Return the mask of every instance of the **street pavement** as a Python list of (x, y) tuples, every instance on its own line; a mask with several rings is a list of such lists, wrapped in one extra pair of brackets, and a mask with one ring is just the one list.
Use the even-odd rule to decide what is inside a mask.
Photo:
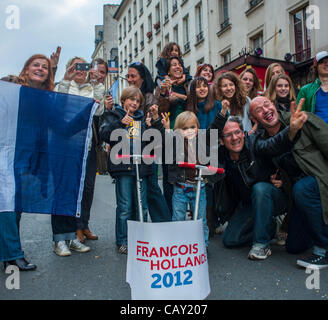
[[(20, 273), (20, 289), (7, 290), (5, 284), (8, 276), (0, 266), (0, 300), (131, 300), (130, 288), (126, 281), (126, 266), (127, 256), (116, 253), (115, 236), (115, 186), (109, 176), (97, 176), (95, 194), (91, 216), (90, 229), (99, 236), (99, 241), (86, 241), (92, 250), (88, 253), (78, 253), (74, 252), (68, 257), (58, 257), (53, 251), (52, 233), (49, 215), (33, 214), (23, 214), (21, 225), (21, 239), (26, 258), (37, 265), (37, 271)], [(305, 270), (296, 266), (296, 260), (305, 255), (289, 255), (282, 246), (272, 246), (272, 256), (264, 261), (252, 261), (247, 259), (249, 248), (233, 249), (227, 249), (222, 246), (221, 236), (216, 235), (210, 239), (209, 250), (209, 268), (211, 292), (207, 299), (212, 300), (318, 300), (328, 300), (328, 269), (320, 270), (320, 289), (307, 289), (306, 284), (307, 278), (314, 274), (306, 274)]]

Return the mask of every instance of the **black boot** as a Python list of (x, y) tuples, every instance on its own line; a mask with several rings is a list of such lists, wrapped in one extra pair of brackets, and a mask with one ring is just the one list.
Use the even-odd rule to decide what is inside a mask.
[(20, 258), (18, 259), (9, 261), (5, 261), (4, 263), (4, 267), (5, 269), (10, 265), (15, 265), (18, 267), (20, 271), (31, 271), (36, 269), (37, 268), (36, 265), (30, 263), (24, 258)]

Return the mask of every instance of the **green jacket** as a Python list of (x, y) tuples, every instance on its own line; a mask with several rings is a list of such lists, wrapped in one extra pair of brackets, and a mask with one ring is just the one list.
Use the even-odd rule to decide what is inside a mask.
[[(295, 144), (292, 151), (296, 162), (303, 172), (309, 176), (312, 176), (316, 178), (319, 188), (324, 220), (325, 224), (328, 224), (328, 142), (328, 125), (323, 120), (312, 113), (307, 112), (308, 118), (307, 122), (303, 125), (301, 136)], [(289, 125), (290, 116), (290, 112), (280, 112), (280, 121), (286, 125)]]
[(299, 92), (297, 98), (297, 105), (302, 97), (306, 99), (303, 106), (303, 110), (306, 111), (310, 112), (315, 113), (316, 107), (316, 94), (320, 88), (321, 86), (321, 82), (318, 77), (315, 81), (302, 87)]

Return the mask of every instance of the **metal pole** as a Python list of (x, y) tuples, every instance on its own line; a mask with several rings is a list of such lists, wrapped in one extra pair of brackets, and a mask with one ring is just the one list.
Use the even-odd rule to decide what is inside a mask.
[(198, 177), (196, 178), (197, 182), (196, 195), (194, 218), (194, 222), (195, 221), (198, 219), (199, 203), (200, 196), (201, 184), (202, 180), (203, 182), (202, 174), (202, 170), (200, 167)]
[(141, 196), (141, 181), (142, 181), (139, 177), (139, 166), (138, 168), (139, 161), (139, 157), (135, 157), (136, 159), (136, 174), (137, 192), (137, 199), (138, 203), (139, 217), (140, 222), (144, 222), (143, 217), (142, 203)]

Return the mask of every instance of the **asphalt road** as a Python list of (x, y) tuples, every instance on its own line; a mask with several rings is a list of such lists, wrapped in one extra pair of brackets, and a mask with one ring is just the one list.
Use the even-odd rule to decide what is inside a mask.
[[(27, 258), (38, 266), (35, 272), (20, 272), (20, 290), (8, 290), (5, 285), (8, 275), (0, 267), (0, 300), (131, 300), (130, 286), (126, 283), (126, 264), (127, 256), (116, 253), (115, 238), (115, 200), (114, 187), (109, 176), (97, 176), (95, 195), (91, 218), (90, 227), (99, 237), (99, 241), (87, 241), (92, 250), (88, 253), (80, 254), (75, 252), (69, 257), (58, 257), (53, 251), (52, 235), (49, 215), (23, 214), (21, 225), (21, 236), (23, 249)], [(320, 274), (320, 289), (307, 290), (306, 281), (310, 275), (306, 274), (305, 270), (296, 266), (296, 260), (304, 255), (291, 255), (286, 252), (283, 247), (272, 246), (272, 256), (264, 261), (251, 261), (247, 259), (249, 248), (233, 249), (224, 248), (221, 241), (221, 236), (217, 235), (210, 239), (209, 252), (209, 268), (211, 292), (207, 300), (286, 300), (328, 300), (328, 269), (322, 270)]]

